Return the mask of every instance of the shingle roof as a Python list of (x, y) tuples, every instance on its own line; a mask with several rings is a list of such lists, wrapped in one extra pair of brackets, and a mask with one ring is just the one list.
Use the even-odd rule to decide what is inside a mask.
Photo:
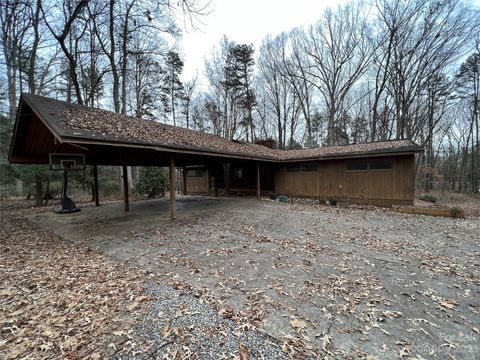
[(402, 152), (409, 153), (421, 151), (421, 147), (409, 140), (405, 140), (378, 142), (340, 146), (334, 146), (297, 150), (282, 150), (272, 149), (261, 145), (232, 141), (210, 134), (164, 124), (156, 121), (143, 119), (122, 115), (109, 111), (91, 108), (31, 94), (22, 94), (22, 98), (43, 121), (52, 129), (56, 136), (67, 142), (84, 141), (89, 140), (97, 142), (114, 143), (144, 146), (155, 146), (183, 150), (187, 149), (202, 152), (216, 153), (268, 160), (295, 160), (319, 158), (352, 156), (366, 154), (397, 153)]

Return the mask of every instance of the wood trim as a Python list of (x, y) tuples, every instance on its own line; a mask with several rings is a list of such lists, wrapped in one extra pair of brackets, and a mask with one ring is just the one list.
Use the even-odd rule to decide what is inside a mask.
[(333, 156), (319, 157), (312, 158), (292, 159), (284, 159), (278, 161), (282, 163), (287, 163), (308, 162), (317, 161), (340, 160), (376, 157), (389, 157), (407, 155), (413, 155), (420, 152), (423, 152), (423, 149), (415, 151), (411, 150), (403, 152), (399, 151), (393, 152), (388, 152), (370, 153), (350, 155)]
[(157, 145), (150, 145), (134, 144), (122, 142), (102, 141), (97, 141), (89, 139), (85, 139), (72, 137), (64, 137), (62, 142), (70, 144), (83, 144), (98, 145), (118, 147), (134, 148), (149, 149), (157, 151), (173, 153), (189, 154), (205, 156), (250, 160), (257, 160), (274, 163), (282, 163), (286, 164), (290, 163), (322, 161), (333, 160), (378, 157), (387, 157), (403, 155), (412, 155), (424, 150), (413, 151), (411, 150), (403, 152), (384, 152), (349, 155), (330, 156), (324, 157), (319, 156), (315, 157), (291, 159), (277, 159), (259, 156), (237, 155), (233, 154), (210, 151), (176, 148)]
[(241, 159), (246, 160), (259, 160), (271, 162), (279, 162), (279, 160), (261, 157), (245, 156), (217, 152), (198, 150), (192, 150), (176, 148), (173, 148), (155, 145), (150, 145), (130, 144), (121, 142), (101, 141), (96, 141), (74, 138), (70, 137), (66, 137), (62, 140), (66, 143), (71, 144), (83, 144), (98, 145), (118, 147), (148, 149), (157, 151), (173, 153), (190, 154), (203, 156), (207, 156), (229, 158)]

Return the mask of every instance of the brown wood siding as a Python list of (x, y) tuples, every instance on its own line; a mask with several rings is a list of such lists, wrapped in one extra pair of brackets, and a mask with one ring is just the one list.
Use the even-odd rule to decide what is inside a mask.
[(318, 162), (318, 173), (294, 173), (286, 171), (286, 166), (279, 167), (275, 173), (275, 193), (293, 196), (300, 196), (317, 197), (328, 199), (346, 200), (356, 202), (384, 204), (409, 204), (414, 202), (414, 155), (393, 156), (393, 170), (348, 171), (346, 165), (347, 160), (328, 160)]
[(286, 166), (280, 166), (275, 172), (275, 192), (292, 196), (318, 196), (318, 172), (286, 172)]
[(206, 169), (201, 169), (203, 173), (204, 174), (200, 177), (191, 177), (187, 176), (186, 178), (186, 182), (187, 194), (204, 193), (208, 193), (209, 191), (209, 182), (208, 173), (209, 175), (208, 169), (204, 168)]

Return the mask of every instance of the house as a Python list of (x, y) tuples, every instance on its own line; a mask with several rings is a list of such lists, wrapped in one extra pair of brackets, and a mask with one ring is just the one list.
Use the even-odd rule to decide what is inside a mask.
[(415, 191), (414, 170), (415, 154), (424, 151), (421, 147), (408, 140), (401, 140), (297, 150), (279, 150), (263, 145), (232, 141), (213, 135), (163, 124), (159, 122), (126, 116), (103, 110), (86, 107), (32, 94), (22, 94), (19, 105), (9, 156), (10, 163), (49, 164), (49, 154), (80, 154), (85, 157), (85, 163), (95, 166), (103, 165), (138, 166), (170, 166), (171, 181), (175, 180), (175, 168), (182, 169), (187, 193), (204, 193), (211, 192), (266, 194), (270, 193), (376, 204), (386, 206), (394, 204), (413, 204)]

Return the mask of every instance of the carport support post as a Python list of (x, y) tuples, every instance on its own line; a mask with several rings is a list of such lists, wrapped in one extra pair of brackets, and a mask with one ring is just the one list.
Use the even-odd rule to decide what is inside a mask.
[(230, 163), (226, 163), (225, 165), (224, 163), (224, 170), (225, 188), (225, 195), (229, 196), (230, 186)]
[(98, 177), (97, 164), (93, 165), (93, 173), (94, 195), (95, 206), (99, 206), (99, 194), (98, 181)]
[(170, 160), (170, 167), (169, 171), (170, 179), (170, 192), (171, 212), (171, 220), (174, 220), (176, 217), (176, 212), (175, 187), (176, 183), (175, 174), (175, 161), (172, 157)]
[(218, 172), (219, 174), (218, 167), (218, 163), (215, 163), (215, 168), (214, 185), (214, 196), (217, 197), (218, 197)]
[(129, 197), (128, 178), (127, 166), (122, 164), (122, 173), (123, 185), (124, 205), (124, 209), (127, 213), (129, 210)]
[(257, 200), (260, 200), (260, 164), (261, 163), (257, 162), (257, 186), (256, 188)]
[(183, 174), (183, 195), (187, 195), (187, 171), (186, 167), (183, 167), (182, 176)]

